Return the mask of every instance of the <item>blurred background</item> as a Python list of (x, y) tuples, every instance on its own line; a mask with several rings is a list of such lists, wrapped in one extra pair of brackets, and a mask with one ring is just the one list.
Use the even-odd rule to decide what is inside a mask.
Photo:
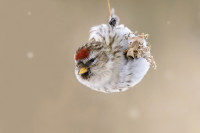
[(0, 133), (200, 133), (200, 27), (200, 0), (111, 0), (111, 6), (115, 8), (116, 12), (122, 21), (119, 21), (133, 30), (150, 34), (149, 41), (152, 46), (152, 54), (153, 54), (158, 66), (157, 70), (150, 69), (150, 70), (141, 83), (125, 92), (120, 93), (108, 94), (93, 91), (79, 83), (76, 79), (74, 72), (74, 54), (76, 49), (88, 40), (90, 27), (98, 24), (107, 23), (109, 14), (106, 0), (15, 0), (0, 0)]

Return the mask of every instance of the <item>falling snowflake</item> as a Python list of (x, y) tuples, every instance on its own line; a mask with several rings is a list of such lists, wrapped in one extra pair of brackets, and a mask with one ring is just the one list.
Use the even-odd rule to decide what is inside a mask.
[(31, 10), (30, 12), (29, 10), (27, 13), (28, 16), (31, 16), (32, 14)]
[(131, 119), (135, 120), (139, 118), (140, 117), (140, 113), (138, 109), (134, 108), (133, 108), (129, 110), (128, 114)]
[(33, 52), (28, 52), (27, 54), (27, 58), (30, 59), (34, 58), (34, 56)]
[(168, 20), (167, 23), (169, 26), (171, 23), (171, 21)]

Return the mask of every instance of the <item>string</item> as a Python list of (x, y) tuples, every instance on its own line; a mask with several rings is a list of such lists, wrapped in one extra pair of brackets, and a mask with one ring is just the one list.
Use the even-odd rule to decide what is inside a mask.
[(111, 11), (110, 4), (110, 0), (107, 0), (108, 6), (110, 16), (111, 18)]

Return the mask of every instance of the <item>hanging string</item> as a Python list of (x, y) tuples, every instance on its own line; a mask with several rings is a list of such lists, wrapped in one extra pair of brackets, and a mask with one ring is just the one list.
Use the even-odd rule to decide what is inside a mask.
[(110, 16), (111, 18), (111, 11), (110, 4), (110, 0), (107, 0), (108, 6)]

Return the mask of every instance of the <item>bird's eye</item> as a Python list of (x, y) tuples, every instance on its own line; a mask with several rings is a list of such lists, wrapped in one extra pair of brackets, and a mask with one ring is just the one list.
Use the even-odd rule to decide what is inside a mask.
[(81, 61), (79, 61), (78, 64), (83, 64), (83, 62)]
[(91, 61), (89, 62), (94, 62), (95, 59), (93, 58), (89, 60)]

